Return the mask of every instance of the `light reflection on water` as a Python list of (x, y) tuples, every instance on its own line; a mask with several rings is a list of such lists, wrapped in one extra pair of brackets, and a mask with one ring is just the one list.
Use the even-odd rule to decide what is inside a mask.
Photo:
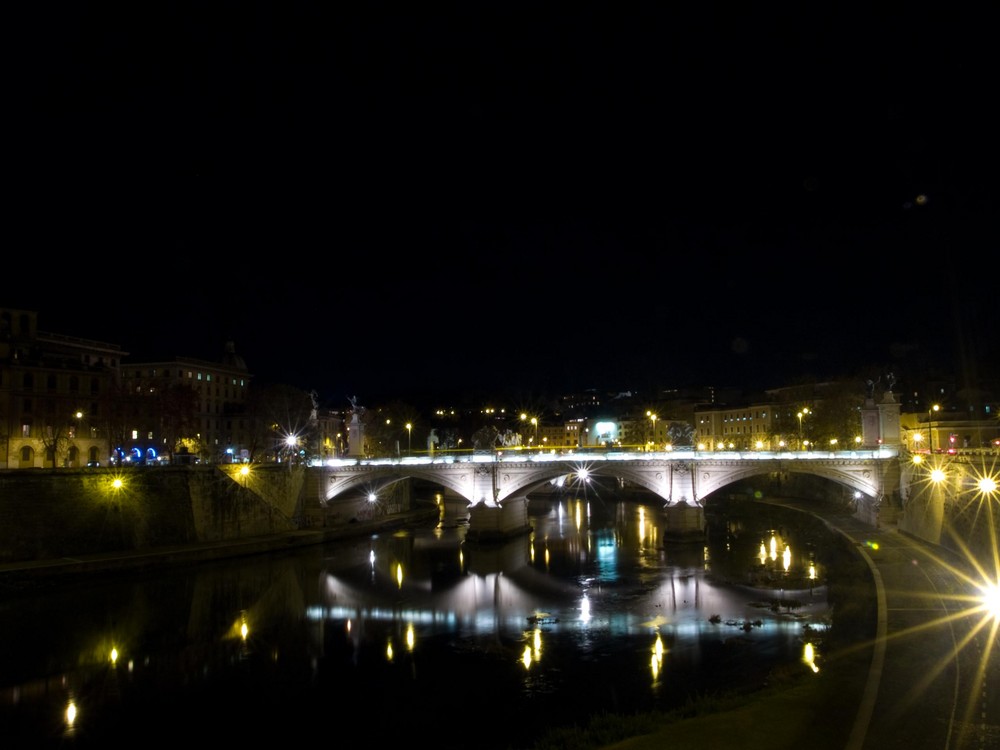
[[(321, 728), (353, 732), (360, 722), (370, 742), (433, 740), (438, 748), (467, 747), (471, 738), (485, 750), (524, 746), (549, 726), (584, 723), (597, 712), (667, 709), (698, 695), (760, 681), (771, 667), (794, 664), (816, 671), (822, 655), (820, 632), (829, 615), (824, 589), (803, 572), (816, 563), (815, 539), (797, 539), (795, 527), (761, 530), (726, 522), (695, 543), (663, 542), (661, 507), (614, 500), (558, 498), (529, 503), (533, 532), (499, 545), (464, 544), (466, 511), (463, 503), (444, 503), (439, 527), (383, 534), (277, 556), (228, 561), (20, 595), (0, 605), (0, 740), (109, 748), (134, 744), (138, 736), (165, 740), (197, 726), (199, 739), (227, 742), (314, 736)], [(775, 537), (775, 555), (759, 557)]]

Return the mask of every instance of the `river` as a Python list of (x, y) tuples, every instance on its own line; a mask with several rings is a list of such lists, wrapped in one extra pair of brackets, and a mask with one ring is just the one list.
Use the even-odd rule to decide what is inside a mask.
[(533, 497), (527, 506), (534, 533), (495, 545), (466, 543), (467, 507), (437, 496), (419, 499), (440, 504), (438, 523), (278, 554), (103, 576), (18, 593), (0, 601), (0, 747), (123, 747), (150, 742), (311, 742), (430, 743), (439, 750), (476, 746), (484, 750), (523, 749), (551, 727), (584, 724), (601, 712), (668, 710), (703, 696), (761, 685), (774, 670), (814, 670), (831, 617), (824, 555), (828, 537), (807, 517), (748, 502), (712, 514), (705, 539), (682, 543), (664, 542), (662, 506), (595, 492), (588, 496)]

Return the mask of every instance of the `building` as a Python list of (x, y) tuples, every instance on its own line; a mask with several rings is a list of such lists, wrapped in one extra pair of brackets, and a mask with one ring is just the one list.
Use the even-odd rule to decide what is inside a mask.
[(246, 410), (251, 377), (243, 358), (235, 352), (235, 343), (227, 342), (223, 358), (218, 362), (180, 357), (168, 361), (125, 364), (121, 366), (123, 387), (133, 406), (121, 446), (121, 460), (142, 463), (177, 461), (183, 456), (214, 463), (228, 463), (249, 460), (252, 440), (252, 426)]
[(120, 384), (122, 359), (128, 354), (115, 344), (45, 332), (38, 329), (36, 311), (0, 308), (0, 469), (76, 467), (105, 463), (110, 455), (116, 415), (115, 403)]
[(786, 446), (780, 444), (775, 438), (775, 411), (778, 407), (769, 401), (738, 406), (714, 405), (695, 409), (695, 441), (699, 449), (710, 450), (777, 450)]

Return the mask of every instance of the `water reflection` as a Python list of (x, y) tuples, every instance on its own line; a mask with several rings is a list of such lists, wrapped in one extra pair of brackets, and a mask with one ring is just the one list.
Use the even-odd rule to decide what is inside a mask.
[(713, 525), (705, 542), (681, 545), (663, 544), (661, 508), (613, 499), (556, 497), (528, 503), (534, 532), (495, 546), (465, 543), (465, 505), (444, 503), (437, 527), (379, 535), (272, 557), (244, 559), (100, 581), (9, 597), (0, 606), (0, 656), (4, 665), (0, 693), (0, 740), (110, 748), (135, 744), (137, 738), (183, 740), (195, 725), (201, 739), (228, 742), (314, 736), (321, 727), (362, 728), (372, 742), (431, 740), (440, 748), (466, 747), (472, 738), (487, 750), (526, 745), (551, 725), (584, 723), (590, 713), (676, 707), (690, 696), (753, 683), (775, 666), (794, 664), (818, 672), (818, 633), (829, 615), (825, 593), (816, 576), (818, 539), (797, 537), (793, 527), (771, 528), (750, 516)]

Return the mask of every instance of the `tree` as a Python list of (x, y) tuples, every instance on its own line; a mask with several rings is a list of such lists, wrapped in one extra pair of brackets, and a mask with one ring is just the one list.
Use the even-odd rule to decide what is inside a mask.
[(72, 414), (76, 411), (69, 398), (55, 397), (49, 397), (43, 403), (43, 424), (39, 436), (44, 449), (43, 466), (54, 468), (67, 463), (66, 455), (69, 444), (69, 434), (72, 428)]
[[(248, 395), (246, 414), (251, 436), (250, 454), (252, 462), (261, 457), (267, 460), (280, 460), (284, 457), (290, 459), (302, 449), (308, 447), (316, 431), (313, 416), (313, 401), (309, 392), (287, 385), (254, 386)], [(289, 438), (294, 439), (294, 446), (290, 446)]]
[(199, 398), (198, 393), (193, 387), (179, 383), (172, 383), (165, 389), (158, 391), (152, 404), (159, 427), (156, 433), (162, 438), (164, 447), (172, 463), (174, 453), (184, 440), (190, 440), (196, 437), (198, 426), (197, 414)]

